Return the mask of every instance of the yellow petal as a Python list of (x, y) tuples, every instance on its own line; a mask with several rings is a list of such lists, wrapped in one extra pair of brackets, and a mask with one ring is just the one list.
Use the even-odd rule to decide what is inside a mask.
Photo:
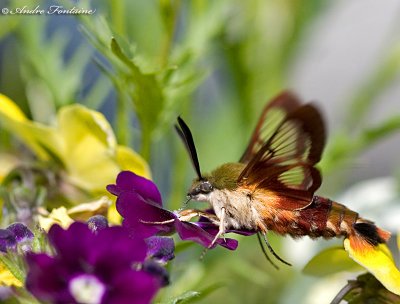
[(50, 214), (43, 216), (45, 215), (39, 215), (38, 219), (40, 227), (47, 231), (48, 231), (53, 224), (58, 224), (64, 228), (68, 228), (74, 221), (69, 217), (67, 210), (65, 207), (59, 207), (61, 208), (56, 208), (52, 210)]
[(123, 170), (130, 170), (138, 174), (150, 178), (150, 171), (148, 165), (140, 156), (131, 149), (127, 147), (117, 145), (115, 136), (111, 127), (108, 122), (102, 114), (98, 112), (90, 110), (80, 105), (67, 106), (60, 110), (58, 117), (60, 134), (64, 140), (65, 148), (63, 159), (70, 182), (79, 187), (92, 192), (104, 193), (106, 185), (114, 182), (118, 173)]
[(71, 105), (63, 108), (59, 114), (59, 125), (60, 133), (65, 143), (65, 149), (63, 159), (70, 182), (77, 186), (92, 192), (98, 191), (103, 192), (107, 184), (112, 183), (120, 170), (115, 158), (116, 141), (112, 129), (103, 115), (79, 105)]
[(0, 94), (0, 112), (1, 114), (19, 122), (28, 120), (24, 114), (16, 104), (3, 94)]
[(131, 149), (125, 146), (118, 146), (117, 149), (117, 156), (116, 154), (117, 161), (121, 170), (128, 170), (133, 172), (138, 175), (142, 176), (148, 179), (151, 179), (151, 175), (149, 166), (143, 158), (137, 153)]
[(58, 120), (61, 133), (67, 143), (67, 149), (73, 148), (75, 144), (89, 135), (93, 137), (111, 150), (115, 148), (116, 144), (116, 140), (111, 127), (105, 117), (100, 113), (89, 109), (79, 104), (75, 104), (73, 105), (65, 106), (58, 112)]
[(108, 220), (111, 224), (116, 225), (120, 225), (122, 221), (122, 218), (118, 211), (117, 212), (116, 205), (116, 201), (114, 201), (108, 210), (107, 217)]
[(355, 261), (367, 269), (371, 273), (390, 291), (400, 296), (400, 272), (397, 268), (394, 262), (391, 254), (389, 249), (386, 244), (379, 244), (378, 246), (365, 248), (365, 250), (354, 250), (350, 245), (350, 241), (347, 239), (345, 239), (344, 244), (344, 249), (348, 252), (350, 257)]
[(111, 201), (107, 196), (104, 196), (99, 199), (95, 201), (86, 203), (80, 204), (68, 210), (68, 215), (72, 218), (77, 221), (87, 221), (91, 216), (98, 215), (104, 215), (104, 217), (107, 213), (108, 209), (112, 202)]
[(18, 106), (5, 96), (0, 94), (0, 121), (3, 127), (13, 134), (19, 137), (23, 143), (29, 147), (40, 159), (47, 160), (59, 155), (62, 148), (62, 143), (54, 128), (49, 127), (39, 123), (28, 120)]
[(0, 286), (11, 286), (22, 287), (23, 285), (23, 283), (16, 278), (7, 268), (4, 264), (0, 262)]

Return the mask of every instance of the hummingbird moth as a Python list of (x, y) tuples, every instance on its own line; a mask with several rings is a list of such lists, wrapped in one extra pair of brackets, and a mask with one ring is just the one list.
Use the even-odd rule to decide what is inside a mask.
[[(187, 124), (179, 117), (176, 128), (186, 147), (197, 175), (187, 194), (189, 200), (208, 202), (216, 213), (209, 216), (210, 220), (218, 224), (219, 230), (213, 243), (229, 229), (244, 229), (256, 231), (260, 242), (260, 234), (264, 236), (267, 246), (278, 259), (287, 264), (272, 249), (267, 240), (267, 232), (272, 231), (281, 235), (289, 235), (294, 238), (305, 236), (330, 238), (343, 236), (349, 239), (352, 248), (359, 250), (373, 247), (388, 240), (390, 233), (377, 227), (374, 223), (361, 217), (355, 212), (341, 204), (314, 194), (321, 184), (322, 179), (316, 164), (320, 161), (326, 139), (324, 122), (319, 111), (311, 104), (302, 104), (296, 96), (289, 92), (284, 92), (267, 104), (263, 110), (247, 147), (239, 161), (224, 164), (207, 174), (201, 172), (193, 137)], [(198, 215), (195, 209), (192, 214)], [(202, 216), (208, 217), (203, 211)]]

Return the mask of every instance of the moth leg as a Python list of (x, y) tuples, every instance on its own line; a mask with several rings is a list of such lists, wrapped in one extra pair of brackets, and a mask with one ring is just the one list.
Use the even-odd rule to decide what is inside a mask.
[(220, 224), (220, 222), (218, 218), (215, 214), (210, 214), (201, 210), (193, 209), (184, 209), (186, 210), (181, 210), (179, 213), (179, 219), (182, 221), (190, 221), (192, 218), (197, 217), (202, 217), (206, 218), (212, 222), (213, 224), (218, 225)]
[(267, 253), (265, 249), (262, 241), (260, 235), (262, 233), (258, 232), (257, 234), (257, 238), (262, 251), (267, 260), (275, 269), (279, 270), (279, 268), (270, 258)]
[(171, 223), (175, 221), (175, 219), (171, 219), (169, 220), (158, 222), (154, 222), (150, 221), (138, 220), (142, 223), (147, 224), (159, 225)]
[(269, 243), (266, 233), (267, 232), (262, 232), (264, 239), (265, 242), (267, 246), (270, 251), (278, 260), (287, 265), (292, 266), (292, 265), (281, 258), (273, 249)]
[[(178, 216), (179, 220), (187, 222), (189, 222), (192, 218), (201, 216), (206, 218), (216, 225), (219, 225), (219, 221), (217, 216), (212, 214), (207, 213), (203, 211), (195, 209), (186, 209), (178, 212)], [(175, 219), (174, 218), (169, 220), (156, 222), (140, 220), (141, 223), (148, 224), (159, 225), (171, 223), (175, 221)]]
[[(214, 238), (212, 242), (209, 246), (208, 248), (210, 248), (215, 244), (219, 237), (223, 236), (225, 232), (225, 218), (226, 214), (225, 212), (225, 208), (221, 208), (221, 216), (219, 222), (219, 230), (215, 237)], [(225, 237), (224, 240), (225, 242)]]

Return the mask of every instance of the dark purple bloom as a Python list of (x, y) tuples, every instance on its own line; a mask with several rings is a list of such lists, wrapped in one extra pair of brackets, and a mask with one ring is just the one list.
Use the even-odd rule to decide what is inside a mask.
[(5, 252), (7, 252), (8, 249), (15, 248), (16, 246), (16, 237), (14, 233), (6, 229), (0, 229), (0, 251)]
[(122, 192), (127, 191), (131, 191), (133, 190), (143, 198), (152, 202), (162, 207), (162, 202), (161, 195), (156, 185), (152, 181), (128, 171), (122, 171), (117, 177), (115, 185), (108, 185), (107, 190), (114, 195), (119, 196)]
[(147, 238), (145, 241), (147, 245), (147, 257), (150, 258), (154, 259), (161, 263), (165, 263), (170, 260), (174, 258), (174, 254), (175, 246), (173, 239), (169, 237), (155, 236), (154, 236)]
[(18, 243), (28, 241), (33, 239), (34, 235), (28, 227), (22, 223), (14, 223), (10, 225), (6, 228), (6, 229), (14, 233), (16, 237), (16, 240)]
[(97, 215), (90, 217), (87, 221), (88, 227), (94, 232), (96, 232), (103, 229), (108, 227), (108, 222), (107, 218), (101, 215)]
[(126, 229), (122, 227), (110, 227), (99, 230), (93, 233), (86, 224), (75, 222), (66, 231), (57, 225), (53, 225), (48, 234), (49, 241), (55, 250), (55, 256), (50, 256), (43, 253), (38, 254), (30, 253), (26, 257), (29, 269), (26, 281), (26, 287), (34, 296), (43, 301), (54, 303), (116, 303), (120, 304), (139, 303), (149, 303), (160, 286), (159, 278), (143, 270), (142, 266), (147, 254), (147, 246), (142, 239), (128, 237)]
[(28, 246), (29, 248), (25, 248), (24, 244), (30, 243), (33, 239), (34, 235), (29, 229), (28, 227), (21, 223), (14, 223), (10, 225), (5, 229), (0, 229), (0, 251), (5, 252), (8, 250), (16, 250), (17, 245), (21, 245), (24, 252), (30, 249), (29, 245)]
[(237, 240), (220, 238), (212, 245), (214, 239), (218, 232), (218, 227), (211, 223), (212, 229), (208, 226), (205, 230), (201, 223), (189, 222), (180, 219), (179, 215), (162, 208), (161, 196), (155, 184), (151, 181), (137, 175), (129, 171), (124, 171), (119, 174), (115, 185), (109, 185), (107, 188), (110, 193), (118, 196), (116, 204), (118, 211), (123, 218), (123, 226), (129, 229), (132, 234), (145, 238), (162, 233), (172, 233), (176, 231), (183, 240), (189, 240), (194, 241), (206, 247), (220, 245), (234, 251), (238, 244)]
[(166, 269), (163, 267), (157, 262), (153, 260), (148, 260), (144, 262), (143, 266), (143, 270), (150, 274), (154, 276), (159, 279), (160, 286), (164, 287), (168, 285), (169, 285), (169, 275)]

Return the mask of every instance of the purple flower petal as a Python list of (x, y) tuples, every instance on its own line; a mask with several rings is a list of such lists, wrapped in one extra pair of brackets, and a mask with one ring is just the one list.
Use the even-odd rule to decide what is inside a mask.
[(175, 257), (174, 254), (175, 246), (174, 242), (172, 238), (168, 237), (153, 236), (146, 239), (145, 241), (147, 245), (147, 257), (155, 259), (161, 263), (165, 263)]
[(134, 235), (138, 237), (146, 238), (154, 235), (159, 232), (170, 233), (173, 229), (172, 224), (156, 225), (150, 223), (163, 222), (172, 220), (177, 217), (171, 212), (162, 208), (157, 205), (146, 202), (134, 192), (125, 192), (120, 194), (117, 200), (116, 205), (118, 211), (124, 219), (122, 224)]
[(60, 265), (58, 261), (46, 254), (39, 254), (27, 253), (26, 259), (29, 269), (26, 280), (26, 287), (33, 295), (39, 299), (53, 303), (76, 303), (70, 294), (67, 288), (68, 276), (68, 270)]
[(245, 236), (250, 236), (256, 234), (257, 232), (253, 230), (242, 229), (240, 230), (235, 229), (232, 229), (228, 230), (228, 233), (233, 233)]
[(124, 192), (128, 191), (132, 191), (136, 192), (142, 196), (145, 200), (149, 200), (155, 203), (160, 206), (162, 205), (161, 195), (156, 185), (152, 181), (138, 175), (132, 172), (128, 171), (121, 171), (117, 177), (116, 185), (111, 185), (107, 186), (107, 190), (111, 193), (117, 196)]
[[(217, 231), (212, 234), (208, 232), (200, 227), (196, 223), (188, 222), (180, 222), (175, 220), (175, 226), (178, 233), (182, 240), (189, 240), (194, 241), (202, 245), (207, 248), (209, 248), (218, 232), (218, 229), (214, 229)], [(238, 241), (229, 238), (223, 239), (219, 238), (211, 248), (213, 248), (217, 245), (220, 245), (226, 248), (231, 250), (235, 250), (238, 245)]]
[(74, 222), (67, 230), (62, 229), (59, 225), (53, 225), (48, 232), (48, 237), (50, 242), (56, 250), (59, 259), (63, 260), (63, 263), (73, 271), (78, 271), (80, 269), (80, 265), (75, 262), (79, 259), (92, 262), (91, 254), (93, 254), (96, 243), (92, 233), (85, 223)]
[(11, 231), (7, 229), (0, 229), (0, 251), (3, 252), (7, 252), (8, 249), (11, 249), (16, 247), (17, 242), (16, 235)]
[(14, 233), (17, 243), (31, 240), (34, 238), (34, 235), (29, 228), (25, 225), (21, 223), (14, 223), (10, 225), (6, 228), (6, 229)]
[(143, 270), (148, 273), (157, 278), (161, 287), (165, 287), (165, 286), (169, 285), (170, 281), (169, 280), (169, 275), (166, 269), (159, 264), (158, 262), (151, 260), (147, 260), (143, 265)]
[(149, 304), (160, 286), (157, 279), (152, 275), (143, 271), (128, 271), (119, 272), (112, 280), (111, 283), (114, 287), (104, 299), (102, 303), (107, 304)]
[(134, 238), (130, 238), (125, 230), (121, 227), (111, 227), (107, 229), (101, 230), (98, 234), (98, 238), (96, 247), (96, 251), (93, 255), (92, 265), (97, 269), (97, 273), (101, 279), (105, 280), (109, 277), (115, 276), (118, 271), (125, 268), (129, 265), (145, 261), (147, 248), (143, 239)]

